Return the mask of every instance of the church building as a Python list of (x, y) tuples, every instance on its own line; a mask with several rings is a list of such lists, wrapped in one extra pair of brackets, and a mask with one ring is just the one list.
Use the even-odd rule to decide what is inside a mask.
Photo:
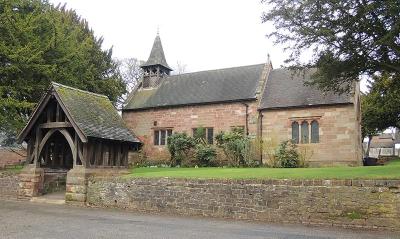
[[(143, 78), (130, 95), (121, 113), (126, 124), (144, 144), (143, 149), (146, 156), (153, 160), (170, 158), (166, 145), (168, 136), (176, 132), (185, 132), (191, 136), (199, 126), (206, 130), (205, 137), (210, 144), (215, 144), (214, 136), (220, 131), (228, 131), (235, 127), (241, 127), (248, 136), (261, 139), (265, 142), (280, 142), (292, 139), (300, 148), (308, 151), (308, 160), (311, 166), (352, 165), (360, 165), (362, 157), (360, 119), (360, 102), (359, 85), (355, 84), (352, 93), (339, 95), (323, 92), (314, 87), (304, 85), (310, 78), (313, 72), (309, 71), (304, 74), (295, 74), (287, 69), (274, 69), (270, 60), (260, 64), (171, 75), (172, 68), (167, 64), (159, 34), (157, 34), (147, 62), (141, 66), (144, 72)], [(268, 159), (265, 150), (258, 155), (264, 163)]]

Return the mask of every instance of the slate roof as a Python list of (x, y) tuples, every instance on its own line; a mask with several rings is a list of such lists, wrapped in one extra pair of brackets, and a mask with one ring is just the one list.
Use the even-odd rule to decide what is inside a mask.
[(157, 35), (154, 41), (152, 49), (150, 55), (148, 59), (141, 67), (151, 66), (156, 65), (160, 65), (170, 70), (172, 70), (168, 65), (165, 57), (161, 41), (160, 37), (157, 33)]
[(256, 92), (264, 66), (264, 64), (253, 65), (213, 70), (182, 74), (180, 75), (168, 76), (162, 80), (160, 85), (156, 88), (150, 89), (139, 89), (131, 94), (124, 109), (140, 109), (161, 107), (207, 103), (245, 100), (256, 99)]
[(317, 105), (324, 105), (337, 104), (352, 103), (350, 96), (345, 94), (339, 95), (332, 93), (324, 93), (316, 88), (309, 86), (305, 86), (304, 82), (308, 81), (315, 70), (310, 70), (305, 73), (295, 74), (293, 76), (293, 71), (284, 68), (280, 69), (275, 69), (270, 72), (263, 94), (260, 106), (260, 109), (265, 109), (284, 108)]
[(106, 96), (66, 86), (53, 82), (52, 85), (56, 92), (67, 109), (67, 110), (79, 128), (86, 137), (91, 137), (130, 142), (140, 142), (127, 127), (115, 108)]

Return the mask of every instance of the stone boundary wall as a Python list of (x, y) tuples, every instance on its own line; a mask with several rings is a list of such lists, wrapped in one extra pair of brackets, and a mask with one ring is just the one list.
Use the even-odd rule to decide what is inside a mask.
[(286, 223), (299, 223), (309, 225), (317, 225), (336, 226), (354, 228), (386, 229), (400, 231), (400, 180), (211, 180), (180, 179), (160, 178), (124, 178), (90, 178), (88, 182), (87, 203), (94, 206), (122, 208), (137, 211), (223, 218)]
[(22, 149), (2, 148), (0, 148), (0, 169), (9, 166), (15, 165), (19, 165), (24, 161), (26, 160), (26, 150)]
[(10, 173), (6, 173), (0, 172), (0, 199), (17, 199), (18, 197), (19, 182), (19, 178), (18, 174)]

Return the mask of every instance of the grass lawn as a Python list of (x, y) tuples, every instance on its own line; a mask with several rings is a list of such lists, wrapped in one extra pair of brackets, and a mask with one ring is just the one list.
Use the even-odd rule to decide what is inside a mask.
[(130, 177), (159, 177), (182, 178), (220, 178), (225, 179), (229, 178), (234, 179), (243, 179), (247, 178), (252, 179), (331, 179), (400, 179), (400, 159), (389, 162), (386, 166), (352, 167), (340, 167), (318, 168), (136, 168), (131, 171)]

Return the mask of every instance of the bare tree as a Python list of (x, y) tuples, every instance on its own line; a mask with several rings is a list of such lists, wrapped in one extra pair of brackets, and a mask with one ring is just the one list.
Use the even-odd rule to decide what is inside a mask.
[(116, 61), (118, 65), (118, 70), (123, 80), (126, 84), (126, 87), (127, 93), (121, 96), (121, 98), (117, 103), (116, 107), (120, 110), (123, 106), (126, 100), (130, 94), (135, 88), (138, 84), (143, 75), (143, 71), (140, 67), (141, 64), (143, 64), (143, 61), (139, 61), (138, 59), (134, 58), (124, 58), (122, 59), (115, 59), (115, 63)]
[(117, 59), (119, 71), (124, 81), (127, 85), (127, 90), (129, 94), (135, 87), (137, 85), (143, 74), (143, 72), (140, 66), (143, 62), (135, 58), (126, 58), (122, 59)]

